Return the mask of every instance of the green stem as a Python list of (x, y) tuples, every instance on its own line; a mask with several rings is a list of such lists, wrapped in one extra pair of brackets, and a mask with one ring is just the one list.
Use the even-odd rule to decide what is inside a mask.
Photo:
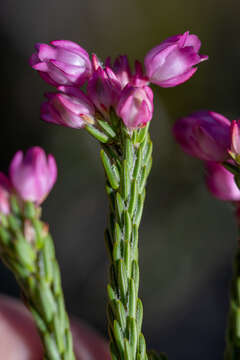
[[(228, 320), (228, 325), (226, 335), (226, 345), (224, 357), (225, 360), (240, 360), (240, 244), (239, 242), (236, 255), (234, 260), (233, 269), (233, 273), (231, 285), (230, 296), (230, 306)], [(240, 207), (237, 203), (236, 210), (236, 220), (237, 218), (239, 233), (240, 231)]]
[(43, 343), (44, 351), (44, 359), (49, 360), (74, 360), (75, 358), (73, 351), (72, 338), (69, 324), (69, 320), (65, 308), (64, 299), (61, 285), (61, 281), (59, 267), (55, 255), (54, 245), (51, 237), (48, 231), (48, 226), (39, 220), (40, 209), (35, 207), (32, 203), (26, 203), (24, 209), (20, 210), (15, 198), (12, 198), (12, 210), (10, 215), (6, 216), (0, 215), (0, 256), (3, 261), (15, 275), (17, 281), (21, 288), (27, 306), (32, 314)]
[(110, 282), (108, 286), (108, 295), (109, 299), (108, 308), (108, 324), (110, 339), (110, 345), (111, 355), (113, 360), (144, 360), (148, 359), (144, 337), (141, 331), (142, 326), (143, 310), (142, 301), (138, 298), (139, 280), (138, 247), (138, 231), (141, 219), (145, 196), (145, 186), (151, 168), (152, 160), (152, 143), (148, 131), (148, 127), (130, 133), (124, 126), (120, 126), (120, 131), (117, 138), (118, 142), (102, 144), (101, 157), (105, 171), (106, 179), (106, 189), (109, 199), (110, 208), (109, 225), (105, 233), (105, 239), (110, 258)]

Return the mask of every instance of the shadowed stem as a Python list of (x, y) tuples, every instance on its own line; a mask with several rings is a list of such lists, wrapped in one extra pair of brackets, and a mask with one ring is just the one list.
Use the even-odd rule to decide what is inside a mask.
[(236, 210), (236, 217), (238, 225), (238, 237), (239, 235), (237, 252), (234, 260), (233, 269), (233, 273), (231, 285), (230, 296), (230, 306), (228, 318), (228, 325), (226, 335), (226, 345), (224, 357), (225, 360), (236, 360), (240, 359), (240, 205), (237, 203)]
[(40, 221), (40, 209), (36, 207), (31, 203), (25, 203), (24, 209), (20, 209), (14, 196), (11, 202), (11, 214), (7, 216), (0, 215), (0, 256), (3, 261), (15, 275), (17, 281), (21, 288), (25, 302), (32, 314), (43, 344), (44, 350), (44, 359), (49, 360), (75, 360), (72, 343), (72, 337), (70, 329), (68, 317), (65, 308), (64, 299), (61, 284), (60, 272), (55, 255), (54, 245), (46, 224)]

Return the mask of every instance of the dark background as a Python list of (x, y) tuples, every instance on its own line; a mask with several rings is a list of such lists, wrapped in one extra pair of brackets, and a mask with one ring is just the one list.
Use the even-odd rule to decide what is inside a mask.
[[(0, 168), (5, 171), (15, 151), (39, 144), (56, 157), (59, 170), (58, 182), (43, 207), (45, 219), (49, 222), (55, 241), (62, 272), (64, 289), (69, 310), (94, 326), (106, 336), (105, 304), (108, 261), (103, 242), (103, 232), (106, 222), (107, 201), (104, 191), (104, 179), (99, 157), (99, 147), (85, 132), (49, 125), (40, 121), (39, 111), (44, 91), (50, 89), (28, 65), (28, 60), (33, 50), (34, 43), (60, 39), (68, 39), (78, 42), (90, 52), (95, 52), (102, 60), (108, 55), (128, 54), (132, 63), (136, 58), (142, 61), (149, 49), (169, 36), (189, 30), (199, 36), (202, 41), (202, 53), (209, 55), (209, 61), (200, 65), (199, 70), (190, 81), (178, 87), (170, 89), (155, 89), (155, 114), (151, 127), (154, 144), (154, 162), (148, 185), (147, 199), (141, 229), (140, 245), (141, 277), (141, 295), (144, 305), (144, 330), (149, 346), (167, 353), (171, 359), (186, 360), (219, 359), (223, 357), (225, 327), (228, 308), (228, 289), (231, 276), (231, 266), (236, 240), (236, 231), (231, 206), (212, 198), (204, 187), (202, 163), (185, 155), (174, 142), (170, 130), (176, 118), (198, 109), (209, 108), (233, 119), (239, 116), (240, 65), (239, 20), (240, 6), (237, 0), (220, 1), (214, 0), (191, 1), (127, 0), (116, 1), (46, 0), (37, 1), (21, 0), (2, 0), (0, 8), (0, 31), (1, 43), (0, 66), (1, 75), (0, 138)], [(18, 297), (19, 292), (14, 277), (0, 264), (0, 292)]]

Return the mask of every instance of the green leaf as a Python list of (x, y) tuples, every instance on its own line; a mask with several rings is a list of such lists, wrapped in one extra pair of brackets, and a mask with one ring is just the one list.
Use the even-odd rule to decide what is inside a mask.
[(124, 338), (119, 324), (117, 320), (114, 320), (113, 329), (114, 337), (121, 356), (121, 358), (123, 358), (124, 352)]
[(109, 136), (108, 136), (94, 127), (90, 125), (86, 125), (85, 128), (89, 133), (99, 141), (103, 143), (107, 143), (109, 139)]
[(108, 122), (102, 120), (98, 120), (98, 123), (101, 127), (106, 133), (109, 137), (114, 138), (116, 136), (116, 132), (113, 129)]
[(104, 151), (105, 150), (101, 150), (100, 154), (107, 178), (109, 182), (112, 187), (112, 188), (116, 190), (119, 186), (119, 182), (112, 168), (110, 159), (109, 159), (107, 155)]
[(119, 288), (122, 300), (124, 303), (125, 306), (126, 304), (126, 298), (128, 283), (126, 268), (123, 260), (119, 260), (118, 263), (118, 278)]
[(127, 339), (124, 339), (124, 360), (132, 360), (134, 359), (131, 347)]
[(129, 300), (128, 299), (129, 312), (129, 316), (133, 318), (137, 317), (136, 316), (136, 307), (137, 299), (135, 286), (134, 281), (132, 278), (129, 281), (129, 292), (128, 296)]

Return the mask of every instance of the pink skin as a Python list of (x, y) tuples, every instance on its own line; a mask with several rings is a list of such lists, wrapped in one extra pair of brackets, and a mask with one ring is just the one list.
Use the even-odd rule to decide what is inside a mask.
[(118, 116), (122, 119), (125, 125), (130, 129), (134, 129), (145, 126), (152, 118), (153, 110), (153, 94), (151, 89), (147, 86), (140, 88), (127, 85), (122, 92), (116, 111)]
[(240, 191), (235, 183), (234, 179), (234, 175), (231, 173), (224, 167), (220, 163), (212, 162), (207, 162), (205, 166), (206, 168), (206, 184), (208, 189), (212, 194), (212, 195), (221, 200), (237, 202), (240, 201)]
[[(36, 329), (30, 314), (23, 304), (16, 300), (4, 296), (0, 296), (0, 359), (11, 360), (41, 360), (43, 357), (43, 352), (39, 336)], [(95, 331), (83, 323), (76, 319), (71, 319), (71, 325), (74, 343), (74, 348), (76, 356), (76, 360), (110, 360), (110, 358), (107, 345), (104, 340), (99, 337)]]
[(220, 114), (211, 111), (204, 110), (193, 113), (186, 117), (178, 119), (173, 128), (173, 133), (177, 142), (178, 142), (184, 151), (190, 155), (206, 161), (215, 161), (220, 162), (225, 160), (228, 156), (228, 151), (231, 142), (230, 135), (230, 128), (231, 124), (229, 120)]
[(73, 87), (60, 86), (58, 89), (62, 92), (60, 93), (47, 93), (45, 94), (48, 100), (48, 101), (43, 103), (41, 109), (41, 117), (44, 121), (60, 125), (77, 129), (84, 127), (86, 123), (93, 123), (94, 121), (95, 109), (93, 104), (90, 100), (88, 96), (83, 93), (80, 89)]
[(149, 51), (146, 56), (144, 61), (147, 75), (151, 82), (162, 87), (174, 87), (188, 80), (196, 72), (197, 68), (194, 66), (203, 61), (208, 59), (208, 56), (198, 54), (201, 44), (199, 38), (195, 35), (189, 35), (188, 31), (183, 34), (174, 36), (167, 39), (160, 44)]
[(65, 85), (69, 86), (72, 85), (83, 85), (86, 80), (90, 77), (92, 70), (91, 62), (88, 54), (84, 49), (74, 42), (66, 40), (58, 40), (50, 42), (51, 45), (39, 43), (35, 45), (37, 52), (33, 54), (30, 60), (30, 65), (39, 72), (40, 76), (48, 83), (54, 86)]
[(23, 151), (18, 151), (13, 158), (11, 162), (9, 171), (10, 175), (10, 179), (12, 184), (14, 188), (22, 199), (26, 201), (32, 201), (38, 204), (41, 204), (48, 194), (56, 181), (57, 175), (57, 168), (55, 160), (53, 156), (51, 155), (46, 156), (45, 152), (41, 148), (37, 147), (33, 147), (28, 150), (24, 156)]

